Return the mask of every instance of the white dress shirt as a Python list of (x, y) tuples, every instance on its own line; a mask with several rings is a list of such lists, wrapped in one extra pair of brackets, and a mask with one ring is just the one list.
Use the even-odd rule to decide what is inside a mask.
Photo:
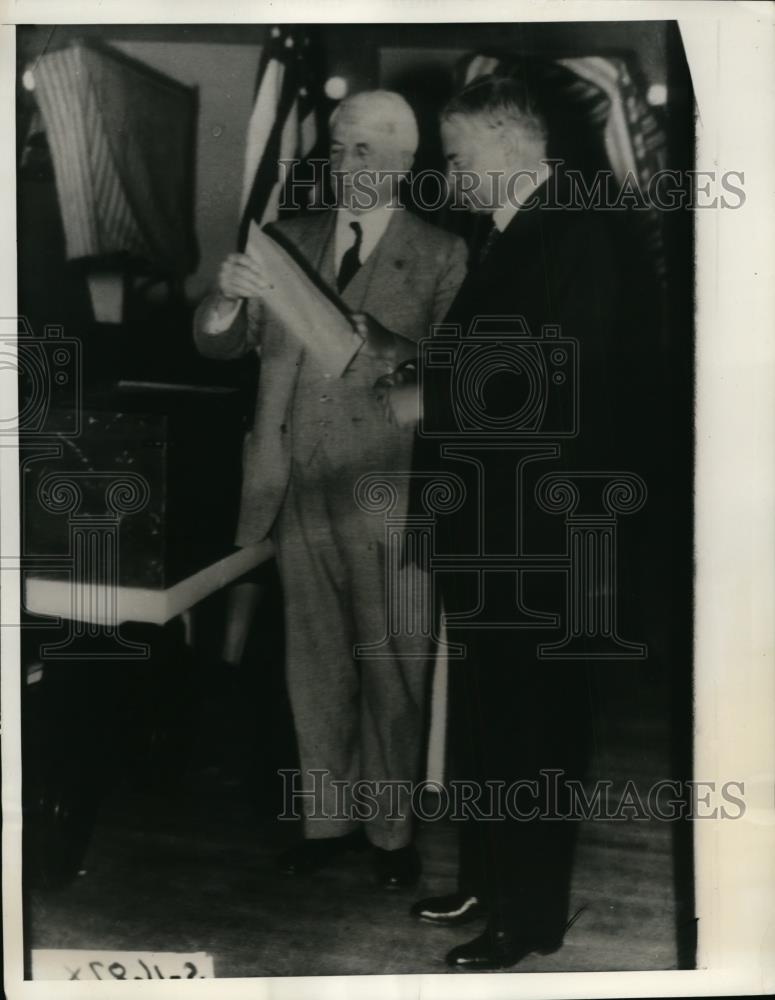
[(394, 206), (390, 204), (376, 207), (368, 212), (355, 214), (344, 208), (337, 208), (334, 239), (334, 258), (335, 274), (339, 273), (342, 259), (347, 250), (355, 244), (356, 235), (350, 223), (358, 223), (362, 230), (362, 239), (359, 255), (360, 264), (363, 265), (380, 240), (390, 221)]

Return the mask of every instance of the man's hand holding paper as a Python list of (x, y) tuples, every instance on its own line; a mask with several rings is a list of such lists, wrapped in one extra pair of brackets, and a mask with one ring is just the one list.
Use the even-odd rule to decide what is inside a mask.
[(252, 223), (249, 231), (246, 254), (252, 262), (252, 269), (239, 270), (234, 279), (241, 288), (259, 279), (263, 282), (260, 292), (263, 303), (290, 335), (298, 339), (326, 372), (332, 376), (341, 376), (363, 344), (363, 340), (356, 332), (347, 314), (316, 286), (292, 256), (277, 242)]
[(268, 279), (264, 275), (258, 262), (248, 254), (233, 253), (228, 255), (221, 266), (218, 276), (218, 289), (221, 296), (234, 303), (244, 298), (260, 297), (269, 285)]
[(318, 288), (294, 259), (283, 247), (253, 224), (249, 233), (246, 255), (232, 255), (223, 266), (225, 290), (260, 295), (265, 305), (282, 323), (288, 333), (300, 340), (330, 375), (342, 375), (356, 354), (360, 352), (384, 364), (387, 370), (392, 370), (405, 360), (416, 356), (415, 342), (387, 329), (366, 313), (349, 314), (344, 306), (340, 307)]
[(227, 256), (219, 269), (216, 286), (216, 293), (205, 300), (201, 323), (202, 334), (214, 337), (225, 333), (229, 330), (239, 314), (243, 303), (246, 299), (259, 298), (267, 286), (267, 282), (257, 263), (245, 254), (234, 253)]

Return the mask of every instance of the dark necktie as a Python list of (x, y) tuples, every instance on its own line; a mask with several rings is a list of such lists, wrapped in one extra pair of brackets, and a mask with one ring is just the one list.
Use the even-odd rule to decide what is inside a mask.
[(342, 292), (357, 272), (361, 266), (360, 255), (359, 257), (363, 237), (362, 226), (357, 222), (351, 222), (350, 227), (353, 231), (355, 235), (354, 243), (347, 249), (342, 258), (337, 278), (337, 287), (339, 292)]

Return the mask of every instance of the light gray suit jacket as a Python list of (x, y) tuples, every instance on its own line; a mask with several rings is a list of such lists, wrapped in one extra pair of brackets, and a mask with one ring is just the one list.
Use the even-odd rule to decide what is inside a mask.
[[(292, 454), (301, 443), (295, 442), (291, 417), (299, 373), (306, 359), (302, 345), (261, 309), (260, 300), (248, 300), (227, 331), (214, 335), (203, 332), (203, 319), (210, 306), (209, 296), (198, 306), (194, 321), (194, 338), (199, 351), (210, 358), (233, 359), (259, 347), (261, 360), (256, 411), (252, 432), (247, 435), (243, 456), (243, 486), (236, 545), (250, 545), (268, 536), (286, 493)], [(340, 296), (350, 310), (368, 312), (386, 328), (416, 342), (430, 334), (431, 324), (442, 321), (465, 275), (467, 253), (463, 240), (423, 221), (403, 209), (396, 209), (380, 241)], [(298, 260), (306, 264), (330, 290), (335, 289), (334, 240), (335, 212), (314, 213), (274, 224), (267, 231), (275, 231), (286, 247), (293, 247)]]

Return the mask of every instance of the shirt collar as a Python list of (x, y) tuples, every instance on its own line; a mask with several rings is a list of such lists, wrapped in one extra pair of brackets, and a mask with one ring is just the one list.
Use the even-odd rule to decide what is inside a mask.
[(542, 160), (537, 172), (535, 181), (526, 175), (522, 175), (515, 186), (514, 197), (501, 206), (494, 212), (492, 217), (495, 227), (502, 233), (531, 196), (550, 176), (552, 172), (551, 166)]
[(354, 221), (361, 226), (363, 236), (365, 241), (372, 244), (377, 242), (389, 224), (391, 217), (391, 211), (398, 206), (392, 203), (385, 205), (379, 206), (367, 212), (356, 214), (345, 208), (337, 208), (337, 228), (339, 232), (346, 232)]

